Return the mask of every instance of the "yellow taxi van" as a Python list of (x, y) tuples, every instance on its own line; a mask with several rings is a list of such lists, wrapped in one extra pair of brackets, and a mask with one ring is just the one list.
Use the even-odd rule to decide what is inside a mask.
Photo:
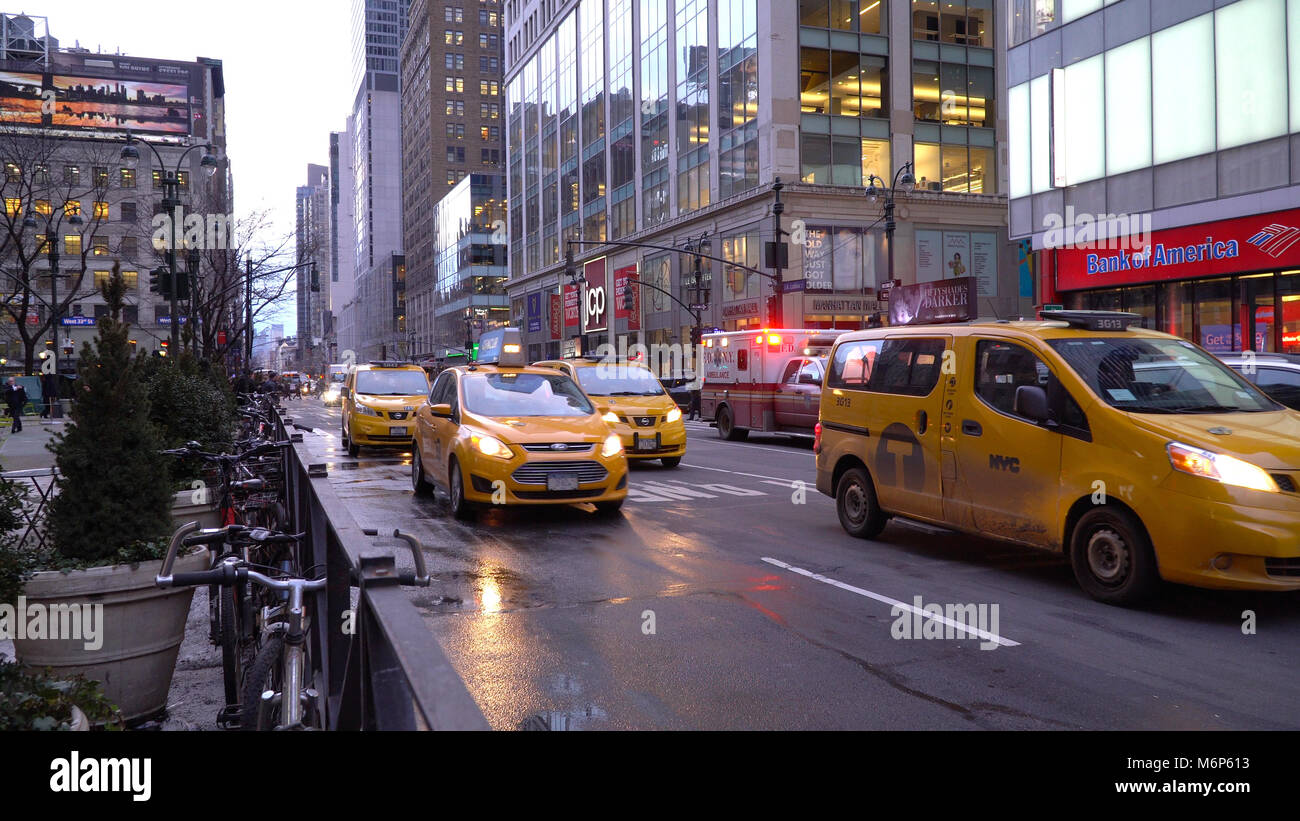
[(599, 514), (613, 515), (619, 511), (627, 496), (628, 468), (622, 440), (601, 417), (600, 412), (572, 378), (554, 368), (527, 367), (517, 327), (487, 333), (480, 339), (478, 360), (474, 364), (446, 369), (436, 378), (425, 405), (416, 412), (412, 488), (419, 495), (438, 487), (449, 496), (451, 511), (456, 518), (471, 518), (478, 506), (593, 503)]
[(1099, 601), (1130, 604), (1152, 595), (1162, 580), (1209, 588), (1300, 590), (1300, 413), (1280, 405), (1197, 345), (1174, 336), (1133, 326), (1142, 318), (1118, 312), (1055, 311), (1041, 313), (1042, 320), (880, 328), (840, 336), (830, 356), (815, 443), (818, 491), (835, 498), (840, 525), (853, 536), (877, 536), (892, 516), (1066, 553), (1080, 587)]
[(375, 361), (352, 367), (339, 391), (342, 411), (342, 442), (350, 456), (357, 457), (361, 446), (384, 446), (411, 447), (413, 439), (413, 421), (416, 410), (425, 400), (429, 390), (428, 377), (422, 368), (411, 363), (388, 361)]
[(589, 357), (536, 362), (533, 366), (560, 370), (578, 383), (586, 395), (594, 401), (603, 418), (620, 437), (629, 460), (660, 460), (664, 467), (673, 468), (679, 466), (686, 449), (686, 431), (682, 411), (652, 371), (642, 363), (610, 361), (605, 358), (593, 356)]

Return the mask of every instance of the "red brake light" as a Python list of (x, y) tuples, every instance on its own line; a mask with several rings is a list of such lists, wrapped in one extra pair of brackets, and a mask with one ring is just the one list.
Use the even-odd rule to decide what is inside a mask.
[(814, 441), (813, 452), (816, 454), (820, 454), (821, 448), (822, 424), (820, 421), (815, 424), (814, 431)]

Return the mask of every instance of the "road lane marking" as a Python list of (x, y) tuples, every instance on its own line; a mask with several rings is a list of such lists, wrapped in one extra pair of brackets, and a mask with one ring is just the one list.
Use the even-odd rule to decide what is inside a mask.
[(924, 618), (934, 619), (945, 625), (976, 636), (986, 641), (991, 641), (1006, 647), (1019, 646), (1020, 643), (958, 622), (941, 615), (935, 614), (880, 594), (871, 592), (799, 567), (794, 566), (773, 558), (763, 557), (762, 561), (780, 568), (864, 597), (869, 598)]
[[(773, 481), (782, 483), (785, 487), (789, 488), (793, 486), (795, 480), (743, 472), (697, 465), (688, 463), (687, 466), (691, 468), (696, 469), (727, 473), (747, 477)], [(805, 484), (814, 484), (813, 482), (805, 481)]]
[(692, 443), (725, 446), (729, 448), (736, 447), (766, 451), (791, 455), (796, 455), (805, 454), (811, 456), (814, 454), (809, 450), (795, 449), (781, 449), (744, 443), (734, 442), (729, 442), (707, 438), (702, 438), (696, 437), (689, 440)]

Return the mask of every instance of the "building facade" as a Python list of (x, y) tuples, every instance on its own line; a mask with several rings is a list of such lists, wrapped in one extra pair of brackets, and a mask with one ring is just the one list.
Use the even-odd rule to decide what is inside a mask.
[[(701, 305), (703, 325), (731, 330), (762, 325), (778, 316), (786, 327), (858, 328), (884, 320), (886, 286), (967, 276), (979, 278), (981, 314), (1007, 317), (1032, 306), (1031, 283), (1021, 283), (1006, 229), (1003, 86), (1007, 24), (992, 0), (962, 2), (809, 0), (672, 0), (646, 4), (625, 0), (507, 0), (507, 121), (512, 319), (523, 326), (530, 355), (559, 355), (586, 329), (589, 346), (624, 336), (648, 345), (687, 343), (694, 316), (663, 291), (687, 305)], [(916, 179), (914, 191), (894, 190), (893, 272), (882, 198), (872, 203), (865, 187), (888, 188), (907, 171)], [(529, 332), (529, 317), (555, 293), (563, 301), (560, 321)], [(570, 290), (564, 257), (569, 251), (588, 284)], [(766, 259), (765, 244), (776, 239), (778, 219), (789, 257)], [(627, 310), (621, 292), (625, 286), (638, 292)], [(635, 276), (651, 288), (626, 285)], [(774, 214), (779, 179), (781, 214)]]
[(383, 351), (405, 343), (406, 334), (403, 315), (364, 301), (366, 294), (390, 307), (401, 303), (405, 296), (394, 292), (394, 259), (402, 257), (401, 128), (399, 49), (407, 30), (409, 0), (352, 0), (353, 82), (354, 97), (346, 136), (352, 150), (354, 286), (346, 308), (357, 362), (380, 356)]
[(1215, 352), (1250, 350), (1300, 353), (1300, 4), (1292, 0), (1063, 0), (1038, 2), (1012, 1), (1012, 44), (1008, 54), (1011, 235), (1033, 245), (1042, 303), (1137, 312), (1147, 326), (1181, 335)]
[[(471, 205), (478, 204), (495, 212), (504, 199), (503, 180), (497, 172), (504, 167), (504, 120), (502, 116), (502, 10), (495, 0), (473, 3), (414, 0), (411, 7), (411, 26), (401, 48), (402, 90), (403, 245), (407, 264), (408, 336), (414, 337), (416, 356), (464, 343), (463, 317), (454, 317), (455, 328), (435, 328), (436, 305), (445, 306), (449, 287), (444, 256), (461, 238), (448, 239), (444, 220), (490, 235), (492, 225), (480, 226)], [(444, 207), (440, 200), (458, 190), (471, 175), (494, 181), (465, 184), (465, 191)], [(498, 297), (505, 292), (496, 285)]]
[[(0, 339), (6, 361), (21, 361), (22, 346), (18, 323), (39, 327), (51, 321), (54, 305), (61, 308), (45, 344), (59, 355), (62, 370), (73, 368), (82, 343), (95, 337), (95, 319), (108, 311), (98, 289), (117, 265), (128, 287), (123, 318), (131, 324), (130, 338), (141, 352), (163, 352), (174, 322), (188, 323), (184, 301), (174, 321), (169, 303), (150, 291), (150, 272), (164, 264), (164, 239), (172, 227), (194, 252), (197, 275), (210, 290), (218, 277), (238, 281), (234, 263), (233, 184), (226, 153), (224, 76), (221, 61), (202, 57), (191, 62), (94, 53), (82, 48), (60, 49), (42, 17), (0, 14), (0, 109), (0, 159), (6, 167), (0, 181), (5, 205), (0, 230), (0, 266), (11, 311), (0, 312)], [(237, 296), (227, 301), (228, 313), (211, 315), (199, 338), (225, 333), (230, 340), (244, 328)], [(165, 182), (176, 171), (180, 208), (163, 209)], [(140, 141), (138, 162), (127, 162), (121, 155), (127, 130)], [(211, 177), (200, 164), (209, 144), (218, 162)], [(55, 104), (48, 112), (36, 102), (53, 94)], [(15, 251), (19, 246), (29, 248), (27, 268)], [(190, 264), (182, 251), (178, 268)]]
[(307, 185), (298, 187), (296, 199), (296, 264), (305, 266), (296, 271), (296, 299), (300, 365), (314, 372), (321, 372), (320, 367), (328, 357), (327, 334), (330, 324), (329, 289), (327, 284), (331, 263), (331, 199), (330, 168), (310, 163), (307, 168)]

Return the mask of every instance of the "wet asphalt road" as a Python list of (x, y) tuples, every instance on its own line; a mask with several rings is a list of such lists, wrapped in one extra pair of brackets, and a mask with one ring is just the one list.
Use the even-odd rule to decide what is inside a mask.
[[(678, 469), (634, 465), (623, 517), (601, 520), (585, 506), (487, 511), (472, 525), (451, 520), (442, 497), (416, 499), (411, 492), (409, 453), (365, 449), (355, 461), (340, 447), (338, 410), (307, 400), (289, 403), (294, 419), (317, 429), (303, 436), (360, 526), (410, 530), (423, 539), (435, 586), (410, 593), (494, 729), (1300, 729), (1300, 594), (1227, 593), (1166, 586), (1162, 600), (1139, 611), (1094, 603), (1076, 586), (1066, 560), (1054, 555), (980, 539), (927, 533), (893, 522), (875, 542), (853, 539), (840, 530), (832, 500), (817, 493), (810, 442), (755, 436), (748, 443), (724, 442), (708, 427), (691, 422), (687, 455)], [(985, 637), (895, 639), (893, 601), (913, 605), (916, 595), (925, 603), (999, 605)], [(1257, 633), (1243, 635), (1243, 611), (1254, 610)]]

